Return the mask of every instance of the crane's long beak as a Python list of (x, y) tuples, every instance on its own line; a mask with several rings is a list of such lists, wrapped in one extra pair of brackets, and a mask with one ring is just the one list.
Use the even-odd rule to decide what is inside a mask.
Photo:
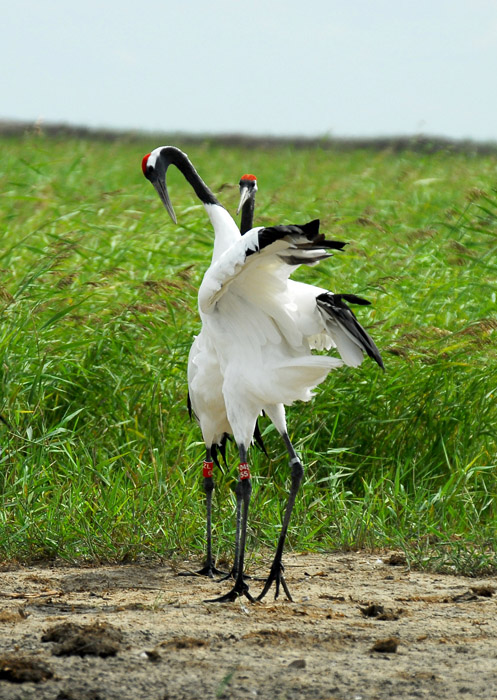
[(151, 181), (165, 207), (171, 218), (176, 225), (177, 223), (177, 219), (169, 196), (166, 183), (165, 176), (163, 181), (161, 177), (159, 177)]
[(240, 190), (240, 199), (236, 213), (238, 215), (244, 204), (250, 196), (251, 194), (249, 187), (243, 186), (242, 186)]

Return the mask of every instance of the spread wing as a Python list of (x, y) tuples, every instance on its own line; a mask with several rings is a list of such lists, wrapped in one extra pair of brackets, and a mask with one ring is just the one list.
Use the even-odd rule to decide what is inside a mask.
[(205, 314), (213, 311), (217, 303), (227, 292), (234, 281), (243, 285), (248, 291), (266, 285), (266, 294), (277, 294), (292, 272), (301, 264), (313, 265), (331, 256), (330, 250), (341, 250), (347, 244), (343, 242), (327, 240), (323, 234), (319, 233), (319, 220), (314, 220), (306, 224), (254, 228), (229, 247), (207, 271), (199, 291), (199, 308)]

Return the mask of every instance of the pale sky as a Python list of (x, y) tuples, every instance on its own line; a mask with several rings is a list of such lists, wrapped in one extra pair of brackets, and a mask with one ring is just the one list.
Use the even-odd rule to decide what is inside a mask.
[(167, 132), (323, 136), (385, 136), (418, 134), (497, 141), (497, 0), (228, 0), (81, 0), (17, 0), (3, 4), (0, 19), (0, 119), (36, 120), (99, 127)]

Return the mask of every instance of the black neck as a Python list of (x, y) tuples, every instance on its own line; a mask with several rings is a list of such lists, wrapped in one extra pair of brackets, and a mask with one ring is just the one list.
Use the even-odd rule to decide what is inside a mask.
[(253, 223), (255, 203), (255, 197), (251, 196), (245, 201), (242, 207), (242, 213), (240, 225), (240, 232), (242, 235), (253, 228)]
[(176, 147), (166, 146), (161, 151), (161, 157), (166, 168), (171, 164), (177, 167), (192, 187), (199, 198), (204, 204), (212, 204), (221, 205), (213, 193), (201, 178), (186, 154)]

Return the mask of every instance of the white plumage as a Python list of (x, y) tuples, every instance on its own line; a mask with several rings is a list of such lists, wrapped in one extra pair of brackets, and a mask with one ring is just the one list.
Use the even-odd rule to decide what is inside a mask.
[[(248, 448), (253, 436), (256, 419), (263, 409), (271, 417), (275, 405), (310, 399), (313, 388), (323, 381), (329, 371), (344, 364), (339, 358), (311, 355), (309, 337), (324, 333), (326, 329), (316, 303), (312, 319), (301, 312), (300, 304), (305, 305), (305, 294), (315, 297), (319, 291), (305, 286), (289, 287), (288, 276), (295, 267), (284, 262), (284, 253), (294, 253), (299, 241), (297, 235), (290, 235), (271, 244), (258, 253), (247, 256), (247, 252), (258, 252), (258, 237), (262, 228), (255, 228), (231, 245), (206, 272), (199, 291), (199, 308), (202, 321), (202, 330), (190, 353), (189, 383), (192, 406), (203, 427), (205, 414), (196, 408), (199, 396), (203, 406), (208, 407), (208, 397), (214, 389), (212, 381), (208, 381), (204, 367), (210, 367), (217, 361), (219, 368), (216, 378), (217, 390), (224, 398), (229, 429), (223, 416), (216, 435), (204, 434), (206, 444), (218, 443), (225, 431), (231, 433)], [(311, 254), (327, 255), (325, 250), (302, 251), (308, 259)], [(280, 422), (276, 427), (281, 432), (287, 428)]]
[[(213, 451), (224, 443), (226, 434), (233, 434), (240, 453), (240, 477), (237, 488), (238, 522), (234, 569), (235, 585), (229, 593), (215, 600), (231, 600), (243, 594), (253, 601), (243, 577), (243, 568), (246, 528), (251, 486), (246, 456), (262, 411), (271, 419), (287, 445), (292, 469), (292, 487), (275, 558), (260, 600), (274, 582), (277, 596), (281, 582), (287, 595), (291, 597), (282, 574), (281, 556), (293, 504), (304, 471), (288, 437), (284, 407), (298, 400), (309, 401), (314, 388), (324, 380), (329, 372), (345, 364), (355, 366), (361, 363), (365, 351), (382, 366), (381, 358), (372, 340), (360, 326), (343, 300), (368, 303), (352, 295), (333, 295), (324, 289), (290, 280), (290, 275), (301, 264), (313, 265), (330, 256), (330, 249), (340, 249), (346, 244), (327, 240), (320, 234), (318, 220), (299, 226), (256, 227), (241, 235), (234, 221), (201, 179), (185, 154), (174, 147), (157, 148), (142, 160), (143, 173), (153, 184), (172, 218), (176, 221), (165, 182), (167, 168), (172, 163), (180, 169), (204, 205), (215, 231), (214, 249), (211, 263), (200, 286), (198, 298), (202, 329), (192, 344), (188, 364), (188, 381), (191, 406), (201, 428), (206, 448), (204, 467), (204, 485), (207, 497), (207, 562), (201, 573), (212, 575), (216, 570), (212, 559), (210, 525), (211, 494), (214, 487), (210, 466)], [(312, 349), (328, 349), (337, 347), (341, 358), (312, 354)]]

